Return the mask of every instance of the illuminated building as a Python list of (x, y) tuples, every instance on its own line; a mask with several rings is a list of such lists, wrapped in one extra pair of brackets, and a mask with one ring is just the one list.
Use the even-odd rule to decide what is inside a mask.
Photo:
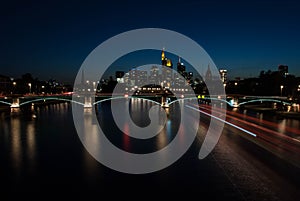
[(173, 66), (172, 61), (165, 56), (165, 53), (163, 48), (161, 55), (161, 62), (163, 67), (162, 70), (162, 86), (167, 87), (169, 88), (171, 85), (172, 80), (173, 76), (173, 74), (172, 70)]
[(184, 76), (185, 70), (186, 72), (186, 67), (184, 65), (181, 61), (180, 57), (179, 57), (177, 65), (177, 72), (183, 76)]
[(286, 65), (282, 65), (282, 64), (278, 66), (278, 70), (283, 77), (284, 75), (284, 77), (288, 75), (288, 66)]
[(161, 54), (161, 62), (162, 66), (164, 66), (168, 67), (172, 69), (173, 67), (172, 61), (165, 56), (164, 47)]
[(220, 76), (223, 83), (224, 85), (227, 81), (227, 70), (222, 69), (218, 72), (220, 72)]
[(149, 83), (152, 84), (159, 85), (160, 83), (160, 79), (159, 68), (156, 66), (152, 66), (151, 71), (150, 69)]
[(192, 80), (193, 76), (193, 72), (187, 72), (187, 76), (186, 79), (188, 82)]
[(164, 65), (164, 62), (166, 58), (165, 56), (164, 47), (161, 53), (161, 57), (162, 65)]
[(118, 83), (124, 83), (124, 75), (125, 75), (124, 71), (116, 71), (115, 73), (116, 79)]
[(212, 75), (211, 70), (209, 65), (208, 64), (208, 68), (205, 75), (205, 79), (206, 83), (207, 81), (211, 81), (212, 79)]
[(131, 70), (129, 74), (130, 82), (131, 82), (130, 85), (133, 86), (142, 86), (146, 84), (147, 84), (148, 80), (148, 72), (143, 70), (139, 70), (135, 68)]

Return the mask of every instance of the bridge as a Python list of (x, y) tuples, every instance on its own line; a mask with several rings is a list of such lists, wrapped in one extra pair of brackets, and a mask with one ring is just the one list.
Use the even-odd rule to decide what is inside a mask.
[(147, 94), (135, 96), (129, 96), (126, 94), (120, 94), (116, 96), (112, 97), (112, 95), (110, 94), (99, 94), (95, 96), (95, 100), (92, 100), (92, 98), (91, 94), (89, 95), (79, 95), (74, 99), (72, 98), (72, 94), (55, 94), (57, 95), (41, 96), (37, 95), (25, 96), (18, 96), (6, 97), (0, 98), (0, 104), (3, 104), (8, 106), (11, 108), (19, 108), (23, 106), (35, 104), (45, 104), (48, 102), (52, 101), (57, 102), (55, 101), (70, 102), (75, 103), (84, 107), (85, 108), (89, 108), (102, 102), (105, 101), (113, 99), (130, 98), (138, 98), (147, 99), (151, 101), (157, 102), (158, 104), (162, 103), (162, 104), (168, 101), (170, 102), (174, 100), (175, 100), (175, 98), (171, 96), (168, 99), (167, 97), (160, 94), (150, 95), (152, 94)]
[(85, 108), (89, 108), (104, 101), (112, 99), (129, 98), (138, 98), (147, 99), (156, 102), (164, 107), (167, 107), (171, 104), (180, 100), (188, 99), (193, 98), (197, 98), (200, 103), (210, 104), (213, 99), (215, 103), (220, 102), (221, 105), (226, 104), (231, 107), (237, 108), (242, 107), (247, 105), (256, 104), (260, 105), (264, 103), (278, 103), (282, 105), (291, 105), (294, 103), (286, 97), (272, 96), (243, 96), (227, 95), (226, 99), (219, 96), (215, 96), (199, 95), (197, 97), (193, 94), (186, 95), (184, 96), (180, 96), (180, 99), (176, 98), (175, 96), (170, 94), (166, 96), (162, 94), (146, 94), (134, 96), (129, 96), (126, 94), (120, 94), (119, 96), (113, 97), (109, 94), (96, 94), (94, 102), (90, 96), (83, 96), (80, 98), (72, 99), (72, 94), (56, 94), (58, 95), (40, 96), (37, 95), (33, 96), (7, 97), (0, 98), (0, 103), (7, 105), (12, 108), (18, 108), (30, 104), (41, 104), (46, 103), (50, 101), (59, 101), (72, 102), (81, 105)]
[[(44, 102), (52, 100), (61, 101), (72, 101), (72, 96), (68, 95), (59, 95), (43, 96), (39, 96), (35, 95), (37, 96), (29, 96), (11, 97), (5, 97), (0, 99), (0, 103), (10, 106), (12, 108), (18, 108), (25, 105), (31, 104)], [(82, 103), (78, 102), (78, 104), (85, 105)]]
[(200, 102), (205, 103), (210, 103), (211, 101), (212, 100), (219, 101), (222, 103), (226, 104), (231, 107), (238, 108), (247, 105), (253, 104), (272, 103), (278, 103), (284, 105), (292, 105), (293, 103), (293, 101), (288, 99), (287, 97), (273, 96), (245, 96), (227, 95), (226, 97), (226, 101), (225, 99), (218, 96), (212, 96), (198, 95), (198, 98)]

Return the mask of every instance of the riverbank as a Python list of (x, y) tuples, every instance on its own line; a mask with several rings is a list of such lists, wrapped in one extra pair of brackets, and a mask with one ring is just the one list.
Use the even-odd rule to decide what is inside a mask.
[(298, 112), (289, 112), (281, 111), (277, 111), (276, 113), (277, 115), (282, 117), (285, 118), (299, 119), (300, 121), (300, 113)]
[(277, 109), (268, 107), (263, 107), (259, 105), (248, 105), (243, 107), (244, 109), (253, 111), (258, 112), (265, 113), (269, 113), (279, 116), (277, 117), (285, 118), (300, 119), (300, 112), (284, 111), (278, 111)]
[(255, 111), (260, 112), (276, 112), (277, 110), (273, 108), (267, 107), (263, 107), (260, 105), (246, 105), (248, 106), (243, 106), (244, 109)]

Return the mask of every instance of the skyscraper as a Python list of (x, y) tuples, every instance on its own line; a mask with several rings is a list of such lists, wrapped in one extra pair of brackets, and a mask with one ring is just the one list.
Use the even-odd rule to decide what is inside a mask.
[(143, 70), (140, 70), (136, 68), (134, 68), (130, 71), (129, 75), (130, 81), (131, 86), (138, 86), (140, 87), (146, 84), (147, 84), (148, 80), (148, 75), (147, 71)]
[(161, 54), (161, 62), (162, 66), (164, 66), (168, 67), (172, 69), (173, 67), (172, 61), (165, 56), (164, 47)]
[(184, 65), (181, 61), (180, 57), (179, 57), (177, 65), (177, 71), (180, 75), (184, 76), (185, 70), (186, 72), (186, 67)]
[(224, 85), (227, 81), (227, 71), (228, 70), (223, 69), (219, 70), (221, 79)]
[(152, 66), (150, 71), (149, 82), (151, 84), (159, 85), (160, 83), (160, 79), (159, 68), (156, 66)]
[(84, 69), (82, 69), (81, 80), (81, 84), (84, 85), (85, 83), (84, 73)]
[(171, 85), (172, 80), (173, 78), (173, 74), (172, 70), (173, 66), (172, 61), (166, 57), (165, 58), (165, 53), (163, 48), (161, 55), (162, 69), (162, 82), (164, 87), (168, 87), (168, 89)]
[(116, 71), (115, 73), (116, 79), (118, 83), (124, 83), (124, 78), (122, 77), (126, 74), (125, 73), (124, 71)]
[(205, 75), (205, 82), (213, 80), (212, 79), (212, 75), (211, 70), (209, 65), (208, 64), (208, 68)]

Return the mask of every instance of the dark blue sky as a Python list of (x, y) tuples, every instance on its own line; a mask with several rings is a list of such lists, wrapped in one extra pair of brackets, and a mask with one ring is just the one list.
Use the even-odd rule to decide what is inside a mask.
[(30, 72), (41, 79), (57, 78), (58, 80), (72, 82), (83, 61), (92, 50), (105, 40), (119, 33), (133, 29), (151, 27), (170, 29), (182, 33), (199, 43), (210, 55), (218, 68), (224, 68), (228, 69), (229, 76), (233, 78), (237, 76), (244, 77), (257, 76), (261, 70), (276, 70), (279, 64), (288, 64), (290, 73), (300, 77), (300, 2), (288, 0), (281, 1), (261, 0), (242, 1), (232, 0), (223, 1), (209, 0), (203, 1), (199, 0), (135, 1), (127, 2), (112, 0), (95, 2), (89, 1), (66, 1), (62, 3), (58, 1), (12, 1), (1, 6), (0, 73), (14, 77), (19, 77), (26, 72)]

